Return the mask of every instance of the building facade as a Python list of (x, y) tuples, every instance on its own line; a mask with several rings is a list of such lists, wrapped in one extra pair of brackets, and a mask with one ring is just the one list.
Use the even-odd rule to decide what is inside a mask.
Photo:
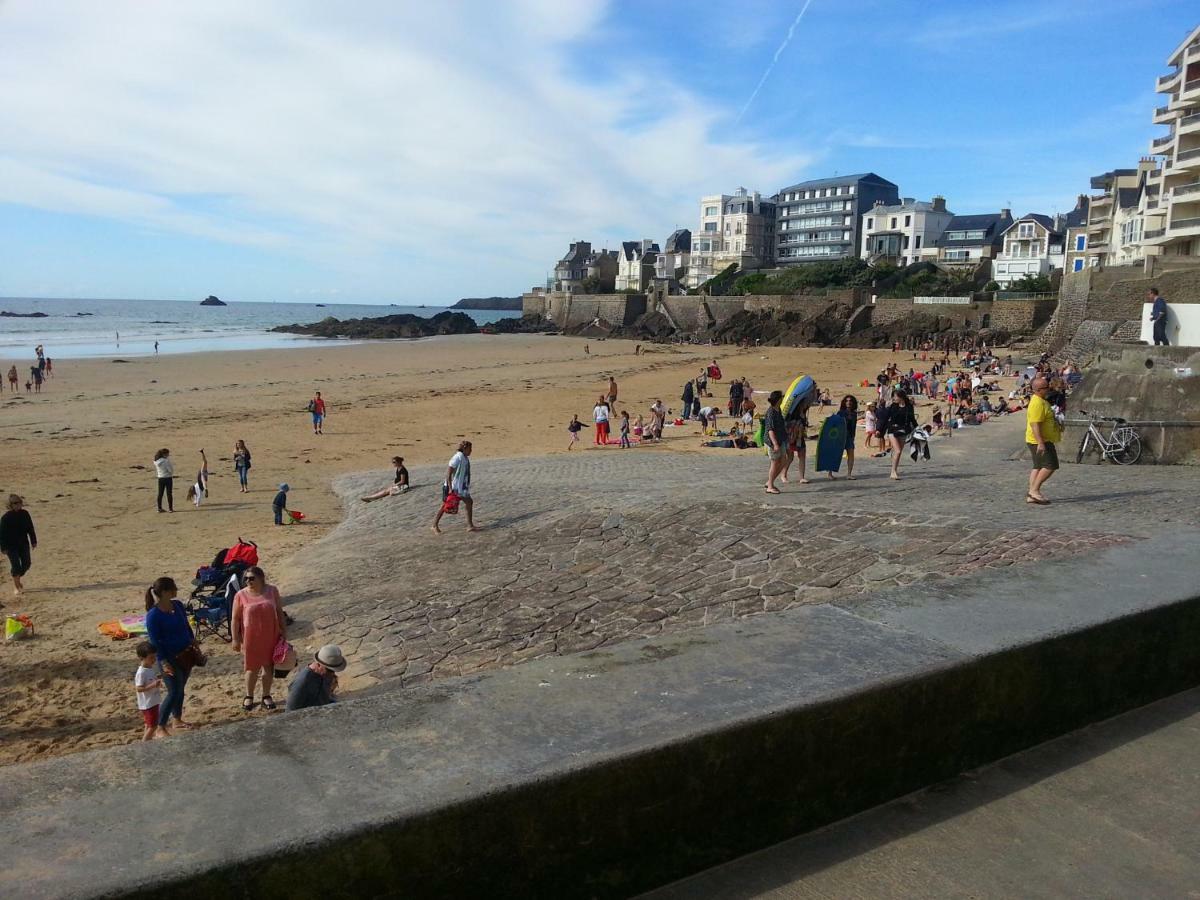
[(878, 200), (871, 210), (863, 214), (861, 231), (863, 236), (861, 258), (871, 263), (887, 261), (897, 265), (905, 266), (919, 261), (922, 250), (935, 244), (953, 217), (953, 213), (947, 210), (944, 197), (936, 196), (929, 202), (905, 198), (897, 205), (890, 205)]
[(1077, 272), (1087, 267), (1087, 226), (1089, 211), (1089, 197), (1084, 194), (1078, 195), (1076, 208), (1063, 217), (1059, 229), (1064, 235), (1064, 260), (1063, 267), (1065, 272)]
[(1010, 211), (1007, 207), (998, 213), (954, 216), (932, 248), (922, 250), (922, 261), (933, 261), (945, 266), (977, 268), (981, 262), (993, 260), (1000, 253), (1003, 243), (1001, 235), (1014, 223)]
[(614, 288), (618, 291), (643, 292), (649, 287), (655, 275), (655, 266), (659, 252), (659, 245), (651, 239), (644, 239), (640, 241), (629, 241), (623, 242), (617, 259), (618, 267)]
[(859, 257), (862, 249), (862, 227), (864, 214), (879, 202), (897, 206), (900, 202), (897, 186), (872, 172), (846, 176), (806, 181), (783, 188), (776, 196), (775, 262), (782, 266)]
[(774, 203), (758, 194), (739, 187), (733, 195), (712, 195), (701, 199), (699, 228), (691, 234), (691, 252), (685, 284), (693, 289), (735, 262), (742, 271), (754, 271), (773, 266), (776, 211)]
[(1161, 162), (1153, 157), (1143, 157), (1136, 168), (1116, 169), (1091, 178), (1091, 187), (1103, 192), (1090, 197), (1086, 236), (1086, 266), (1127, 265), (1143, 261), (1148, 251), (1144, 237), (1146, 229), (1156, 223), (1161, 177)]
[(1200, 257), (1200, 26), (1197, 26), (1168, 56), (1167, 63), (1172, 72), (1157, 79), (1156, 90), (1166, 98), (1166, 104), (1154, 110), (1152, 122), (1167, 126), (1167, 134), (1152, 140), (1150, 151), (1163, 158), (1158, 176), (1147, 179), (1156, 196), (1146, 203), (1142, 240), (1146, 255)]
[(1002, 241), (1001, 249), (993, 261), (992, 279), (1005, 289), (1014, 282), (1030, 276), (1048, 275), (1054, 270), (1063, 268), (1064, 259), (1065, 235), (1057, 230), (1055, 221), (1051, 217), (1041, 214), (1028, 214), (1013, 222), (1001, 233)]
[(665, 285), (669, 293), (678, 286), (685, 284), (690, 263), (692, 235), (689, 229), (677, 229), (667, 239), (663, 246), (663, 250), (658, 254), (655, 265), (655, 281)]
[(556, 264), (551, 290), (562, 293), (576, 293), (589, 291), (612, 292), (615, 288), (618, 265), (618, 254), (614, 251), (602, 250), (594, 252), (589, 241), (578, 241), (570, 244), (568, 252)]

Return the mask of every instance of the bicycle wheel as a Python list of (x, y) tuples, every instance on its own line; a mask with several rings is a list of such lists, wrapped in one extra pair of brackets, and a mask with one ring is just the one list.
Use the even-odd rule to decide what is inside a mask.
[(1090, 432), (1086, 432), (1081, 440), (1077, 449), (1076, 464), (1081, 463), (1088, 450), (1091, 435)]
[(1120, 465), (1131, 465), (1137, 462), (1140, 457), (1142, 447), (1139, 434), (1131, 429), (1119, 429), (1114, 436), (1118, 446), (1112, 451), (1112, 459)]

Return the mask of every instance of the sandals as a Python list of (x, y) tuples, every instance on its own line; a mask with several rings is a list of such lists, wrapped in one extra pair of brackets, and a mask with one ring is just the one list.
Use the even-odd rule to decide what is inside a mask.
[(1027, 494), (1026, 498), (1026, 502), (1038, 505), (1050, 505), (1050, 501), (1045, 499), (1041, 499), (1033, 497), (1032, 494)]
[(273, 711), (277, 708), (277, 704), (270, 695), (264, 695), (262, 702), (263, 708), (269, 711)]
[(242, 709), (245, 711), (251, 711), (255, 706), (255, 704), (252, 696), (246, 695), (242, 702)]

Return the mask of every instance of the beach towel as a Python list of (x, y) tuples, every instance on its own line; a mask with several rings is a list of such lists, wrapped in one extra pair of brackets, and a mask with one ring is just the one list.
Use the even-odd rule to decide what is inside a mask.
[(110, 637), (113, 640), (127, 640), (131, 635), (123, 629), (118, 621), (114, 620), (113, 621), (100, 623), (97, 627), (100, 634)]
[(129, 635), (146, 635), (145, 614), (136, 614), (119, 617), (117, 621), (122, 629)]

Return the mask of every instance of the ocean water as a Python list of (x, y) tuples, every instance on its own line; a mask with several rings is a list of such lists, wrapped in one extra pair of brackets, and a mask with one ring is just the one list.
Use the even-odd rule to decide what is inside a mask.
[[(205, 307), (194, 301), (52, 299), (0, 298), (0, 311), (47, 313), (45, 318), (0, 317), (0, 359), (6, 368), (11, 362), (34, 357), (34, 347), (41, 343), (50, 359), (113, 356), (140, 356), (154, 354), (154, 342), (159, 341), (159, 354), (293, 347), (331, 343), (326, 339), (269, 332), (276, 325), (313, 323), (331, 315), (341, 319), (409, 313), (429, 318), (446, 307), (340, 304), (249, 302), (230, 302), (225, 307)], [(464, 311), (480, 325), (520, 314), (514, 311)]]

